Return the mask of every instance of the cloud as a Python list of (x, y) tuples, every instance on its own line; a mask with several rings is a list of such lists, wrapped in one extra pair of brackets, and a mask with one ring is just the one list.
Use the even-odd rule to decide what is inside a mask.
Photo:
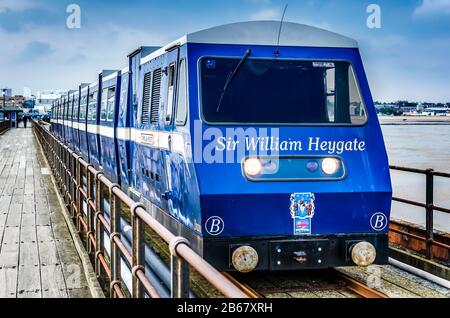
[(33, 41), (28, 43), (21, 53), (15, 58), (15, 62), (18, 63), (30, 63), (40, 59), (43, 57), (50, 55), (53, 51), (50, 44), (48, 43), (36, 41)]
[(36, 2), (34, 3), (30, 0), (0, 0), (0, 13), (7, 11), (21, 11), (32, 8), (35, 6)]
[(280, 9), (262, 9), (250, 15), (250, 20), (280, 20), (281, 18), (282, 13)]
[(415, 9), (414, 14), (416, 16), (437, 15), (450, 15), (450, 1), (448, 0), (423, 0), (421, 5)]

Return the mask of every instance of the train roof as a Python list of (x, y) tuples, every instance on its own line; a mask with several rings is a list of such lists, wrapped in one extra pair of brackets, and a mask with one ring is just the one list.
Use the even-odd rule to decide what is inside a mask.
[[(140, 62), (143, 64), (171, 49), (171, 47), (183, 45), (187, 43), (208, 44), (226, 44), (249, 45), (258, 45), (273, 46), (277, 45), (280, 26), (280, 21), (249, 21), (222, 25), (199, 31), (188, 34), (177, 40), (144, 57)], [(350, 38), (336, 33), (308, 25), (290, 22), (283, 22), (279, 45), (282, 46), (307, 47), (346, 48), (358, 48), (358, 44), (356, 40)]]

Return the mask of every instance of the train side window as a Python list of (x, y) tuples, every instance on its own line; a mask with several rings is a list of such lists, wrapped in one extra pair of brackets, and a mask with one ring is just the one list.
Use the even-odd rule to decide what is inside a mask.
[(187, 89), (186, 68), (186, 64), (185, 59), (181, 59), (179, 67), (179, 80), (177, 96), (177, 101), (176, 124), (178, 125), (185, 125), (187, 117)]
[(95, 121), (97, 118), (97, 101), (96, 94), (94, 93), (89, 96), (88, 116), (88, 120), (90, 120)]
[(170, 123), (172, 119), (173, 107), (174, 96), (175, 78), (175, 63), (171, 63), (169, 67), (168, 78), (168, 93), (167, 100), (166, 115), (165, 120)]
[(83, 96), (81, 99), (80, 105), (79, 118), (81, 120), (85, 120), (86, 118), (86, 105), (87, 99), (86, 101), (86, 96)]
[(112, 122), (114, 119), (115, 102), (116, 92), (116, 88), (115, 86), (108, 88), (107, 99), (107, 109), (108, 111), (107, 116), (107, 120), (108, 122)]
[(107, 115), (108, 109), (107, 111), (108, 103), (108, 89), (106, 88), (102, 90), (101, 103), (100, 116), (100, 120), (102, 121), (106, 121), (107, 119)]
[(329, 122), (334, 122), (335, 120), (336, 95), (335, 82), (335, 68), (330, 68), (325, 71), (325, 75), (326, 95), (326, 100), (328, 119)]

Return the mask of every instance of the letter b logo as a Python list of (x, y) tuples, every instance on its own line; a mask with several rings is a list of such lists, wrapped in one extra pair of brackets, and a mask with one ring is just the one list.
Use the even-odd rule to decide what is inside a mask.
[(224, 228), (224, 222), (220, 217), (214, 216), (212, 217), (211, 217), (206, 221), (205, 226), (207, 233), (213, 236), (217, 236), (221, 234), (223, 232)]
[(377, 213), (376, 213), (371, 217), (370, 222), (371, 227), (376, 231), (381, 231), (385, 229), (388, 224), (388, 219), (384, 213), (379, 212)]

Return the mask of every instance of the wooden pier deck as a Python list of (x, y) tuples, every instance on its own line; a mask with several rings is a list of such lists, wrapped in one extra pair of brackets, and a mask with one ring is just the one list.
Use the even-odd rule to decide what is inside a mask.
[(12, 129), (0, 136), (0, 298), (6, 297), (13, 298), (51, 298), (82, 298), (91, 297), (91, 293), (85, 276), (85, 272), (81, 261), (63, 214), (63, 210), (55, 190), (48, 167), (31, 128), (26, 129)]

